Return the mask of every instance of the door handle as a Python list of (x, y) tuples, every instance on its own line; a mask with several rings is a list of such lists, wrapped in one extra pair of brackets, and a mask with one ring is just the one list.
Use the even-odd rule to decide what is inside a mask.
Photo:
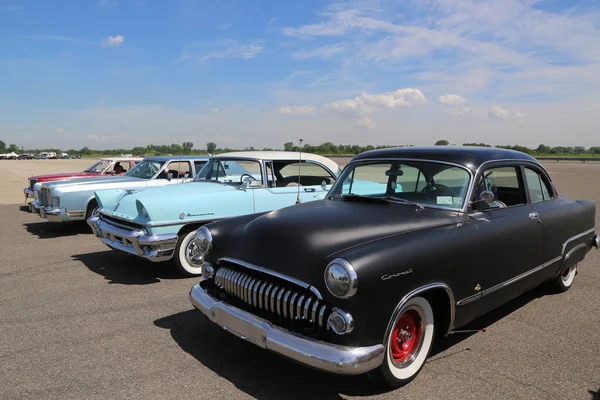
[(315, 192), (315, 189), (313, 188), (304, 188), (304, 191), (307, 192)]
[(532, 220), (541, 222), (540, 215), (538, 212), (531, 212), (530, 214), (529, 212), (528, 218)]

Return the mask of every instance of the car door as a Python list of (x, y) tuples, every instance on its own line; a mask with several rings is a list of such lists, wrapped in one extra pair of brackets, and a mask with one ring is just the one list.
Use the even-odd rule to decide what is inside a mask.
[(543, 228), (543, 262), (549, 264), (544, 272), (543, 276), (550, 278), (559, 271), (563, 243), (575, 233), (569, 231), (565, 226), (567, 211), (572, 206), (572, 202), (566, 202), (558, 197), (546, 174), (538, 165), (527, 165), (523, 167), (525, 180), (532, 205), (540, 215)]
[[(472, 207), (477, 209), (472, 219), (480, 231), (482, 251), (481, 281), (476, 290), (481, 292), (480, 311), (485, 312), (519, 295), (529, 288), (531, 283), (527, 276), (543, 263), (543, 231), (540, 215), (529, 202), (520, 165), (493, 165), (485, 169), (477, 178)], [(483, 202), (482, 197), (488, 200)]]
[(325, 168), (315, 163), (303, 161), (302, 162), (286, 160), (274, 160), (265, 164), (268, 178), (268, 183), (265, 188), (255, 191), (255, 198), (256, 212), (268, 211), (294, 205), (300, 200), (301, 203), (323, 199), (335, 182), (335, 177), (330, 174)]

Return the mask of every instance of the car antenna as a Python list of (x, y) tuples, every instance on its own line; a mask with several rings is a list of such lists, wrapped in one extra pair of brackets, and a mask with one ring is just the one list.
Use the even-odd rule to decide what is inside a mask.
[(299, 157), (299, 163), (298, 180), (297, 193), (297, 197), (296, 204), (300, 204), (301, 202), (299, 195), (300, 193), (300, 189), (301, 169), (301, 164), (302, 160), (301, 156), (302, 146), (303, 139), (300, 138), (299, 140), (300, 144)]

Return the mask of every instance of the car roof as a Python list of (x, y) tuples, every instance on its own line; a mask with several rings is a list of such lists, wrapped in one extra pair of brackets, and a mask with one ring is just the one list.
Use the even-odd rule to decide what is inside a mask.
[(464, 166), (474, 171), (478, 169), (482, 164), (492, 161), (513, 160), (534, 162), (540, 164), (535, 158), (525, 153), (513, 150), (489, 147), (465, 146), (432, 146), (428, 147), (411, 147), (389, 148), (366, 151), (355, 156), (350, 162), (361, 160), (370, 159), (399, 158), (422, 159), (446, 162)]
[(139, 157), (104, 157), (100, 160), (120, 161), (139, 160), (143, 160), (143, 158)]
[(283, 151), (242, 151), (236, 152), (222, 153), (214, 156), (216, 158), (245, 158), (254, 159), (277, 160), (289, 160), (293, 161), (301, 159), (306, 161), (307, 160), (314, 161), (322, 164), (336, 174), (340, 171), (340, 166), (334, 161), (329, 158), (311, 153)]
[(144, 159), (148, 160), (161, 161), (184, 160), (207, 160), (211, 157), (207, 156), (203, 156), (183, 155), (175, 155), (171, 156), (153, 156), (147, 157)]

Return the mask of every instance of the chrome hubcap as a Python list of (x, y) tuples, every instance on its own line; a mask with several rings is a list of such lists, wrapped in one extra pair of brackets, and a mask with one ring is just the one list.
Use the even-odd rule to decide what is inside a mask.
[(196, 239), (191, 240), (186, 247), (186, 257), (188, 262), (194, 266), (201, 267), (203, 262), (203, 257), (198, 247)]

